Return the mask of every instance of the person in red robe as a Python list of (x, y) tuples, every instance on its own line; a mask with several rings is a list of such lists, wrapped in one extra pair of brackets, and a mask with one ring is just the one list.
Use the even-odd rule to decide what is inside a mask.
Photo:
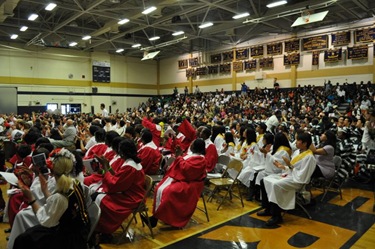
[[(171, 165), (162, 181), (156, 186), (154, 194), (153, 214), (150, 218), (151, 227), (156, 227), (158, 219), (174, 227), (184, 227), (189, 221), (195, 210), (202, 191), (204, 187), (204, 180), (206, 176), (206, 160), (204, 156), (205, 152), (205, 142), (201, 139), (196, 139), (191, 145), (192, 155), (179, 156)], [(147, 219), (142, 216), (142, 220), (147, 223)]]
[(100, 128), (94, 134), (97, 144), (94, 145), (88, 149), (84, 156), (83, 160), (92, 159), (96, 156), (95, 155), (101, 156), (104, 155), (104, 154), (108, 148), (108, 145), (105, 144), (106, 133), (104, 129)]
[(159, 124), (160, 120), (158, 118), (154, 118), (152, 121), (149, 117), (144, 117), (142, 121), (142, 123), (143, 127), (149, 129), (153, 136), (153, 141), (155, 144), (155, 145), (159, 147), (160, 145), (160, 141), (162, 133), (162, 128)]
[(202, 127), (204, 128), (199, 127), (201, 128), (198, 128), (198, 136), (204, 140), (205, 142), (205, 146), (206, 152), (205, 156), (207, 163), (207, 172), (209, 172), (213, 171), (218, 161), (218, 153), (215, 144), (210, 140), (211, 132), (207, 127)]
[(137, 207), (142, 200), (145, 194), (145, 175), (140, 163), (141, 161), (137, 156), (137, 150), (133, 141), (129, 139), (124, 139), (119, 145), (120, 156), (124, 159), (124, 163), (118, 168), (116, 172), (109, 166), (109, 163), (104, 156), (97, 158), (102, 165), (106, 173), (103, 176), (102, 183), (92, 197), (101, 209), (101, 215), (95, 231), (103, 234), (111, 234), (117, 230), (125, 219), (131, 214), (133, 209)]
[(138, 150), (138, 156), (141, 160), (141, 164), (146, 175), (156, 175), (158, 172), (160, 168), (160, 162), (162, 157), (160, 152), (155, 144), (152, 139), (152, 133), (148, 130), (143, 130), (141, 138), (144, 145)]
[(177, 130), (179, 131), (181, 135), (177, 135), (178, 146), (180, 146), (181, 150), (184, 152), (186, 152), (190, 146), (193, 141), (197, 138), (197, 132), (191, 124), (188, 119), (184, 119), (181, 123)]

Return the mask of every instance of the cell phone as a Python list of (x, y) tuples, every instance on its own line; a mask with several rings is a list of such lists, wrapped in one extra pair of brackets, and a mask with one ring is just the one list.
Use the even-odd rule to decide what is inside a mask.
[(33, 165), (37, 166), (38, 168), (42, 168), (46, 167), (47, 163), (46, 162), (46, 158), (44, 153), (40, 153), (42, 154), (33, 155), (32, 157)]

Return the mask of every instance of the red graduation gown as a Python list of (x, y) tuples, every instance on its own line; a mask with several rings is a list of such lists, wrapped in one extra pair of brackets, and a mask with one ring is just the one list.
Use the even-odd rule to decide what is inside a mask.
[(145, 176), (141, 165), (136, 163), (131, 159), (127, 159), (123, 164), (116, 172), (114, 176), (107, 172), (103, 178), (102, 185), (98, 188), (98, 192), (104, 192), (107, 194), (99, 194), (95, 201), (100, 205), (101, 211), (101, 215), (97, 226), (96, 231), (104, 233), (113, 233), (119, 228), (122, 223), (132, 212), (132, 210), (138, 206), (145, 194), (144, 183), (145, 185)]
[(156, 146), (160, 146), (161, 130), (161, 126), (153, 123), (146, 117), (144, 117), (142, 121), (142, 125), (146, 128), (149, 129), (153, 136), (153, 142), (154, 142)]
[(184, 227), (189, 221), (195, 210), (202, 191), (204, 186), (203, 180), (206, 176), (206, 161), (204, 157), (200, 155), (193, 154), (183, 157), (177, 157), (170, 167), (170, 168), (161, 182), (156, 186), (155, 191), (153, 210), (153, 213), (155, 217), (172, 226), (177, 227)]
[(104, 154), (108, 148), (108, 146), (104, 143), (98, 143), (89, 148), (89, 149), (85, 154), (84, 158), (83, 158), (84, 160), (88, 159), (92, 159), (96, 156), (95, 155), (101, 156), (104, 155)]
[(138, 152), (138, 156), (141, 160), (141, 164), (146, 175), (153, 175), (157, 174), (160, 167), (161, 154), (160, 152), (153, 142), (152, 142), (143, 146)]

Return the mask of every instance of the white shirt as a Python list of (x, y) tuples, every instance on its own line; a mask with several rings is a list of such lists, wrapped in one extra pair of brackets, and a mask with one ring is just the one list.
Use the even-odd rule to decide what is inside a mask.
[(102, 111), (102, 117), (108, 117), (108, 113), (109, 114), (107, 110), (104, 108)]

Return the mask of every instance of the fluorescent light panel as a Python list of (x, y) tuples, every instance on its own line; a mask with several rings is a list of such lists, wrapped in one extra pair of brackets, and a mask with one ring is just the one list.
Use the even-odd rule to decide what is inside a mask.
[(141, 44), (137, 43), (139, 44), (136, 44), (132, 45), (132, 48), (137, 48), (141, 46)]
[(278, 1), (265, 5), (269, 8), (271, 8), (287, 4), (287, 1), (283, 0), (282, 1)]
[(18, 37), (18, 35), (16, 34), (12, 34), (10, 38), (13, 39), (17, 39)]
[(130, 21), (128, 20), (130, 19), (124, 18), (126, 19), (122, 19), (117, 23), (120, 25), (122, 25)]
[[(298, 17), (295, 21), (291, 26), (292, 27), (309, 24), (312, 23), (322, 21), (328, 13), (330, 11), (323, 11), (325, 12), (321, 12), (312, 14), (308, 17)], [(308, 22), (307, 20), (306, 18), (308, 18)]]
[(171, 35), (176, 36), (184, 34), (184, 31), (178, 31), (176, 32), (175, 32)]
[(204, 23), (199, 26), (200, 29), (203, 29), (214, 25), (213, 24), (212, 22), (206, 22), (208, 23)]
[(160, 37), (159, 36), (155, 36), (148, 39), (151, 41), (154, 41), (160, 39)]
[(25, 31), (29, 28), (26, 26), (22, 26), (20, 29), (20, 31), (24, 32)]
[(68, 46), (72, 47), (77, 45), (79, 43), (75, 42), (72, 42), (68, 44), (70, 45)]
[(124, 51), (124, 49), (122, 48), (119, 49), (118, 50), (117, 48), (116, 53), (120, 53)]
[(146, 15), (156, 10), (157, 8), (154, 6), (152, 6), (148, 8), (143, 11), (142, 14)]
[(91, 39), (91, 36), (87, 35), (88, 36), (85, 36), (81, 39), (83, 40), (87, 40)]
[(45, 8), (45, 10), (50, 11), (51, 11), (58, 5), (54, 3), (49, 3)]
[(250, 13), (248, 12), (244, 12), (246, 13), (241, 13), (234, 16), (233, 15), (233, 19), (238, 19), (246, 17), (250, 15)]
[(28, 18), (28, 20), (33, 21), (37, 19), (38, 17), (38, 15), (36, 14), (31, 14)]

